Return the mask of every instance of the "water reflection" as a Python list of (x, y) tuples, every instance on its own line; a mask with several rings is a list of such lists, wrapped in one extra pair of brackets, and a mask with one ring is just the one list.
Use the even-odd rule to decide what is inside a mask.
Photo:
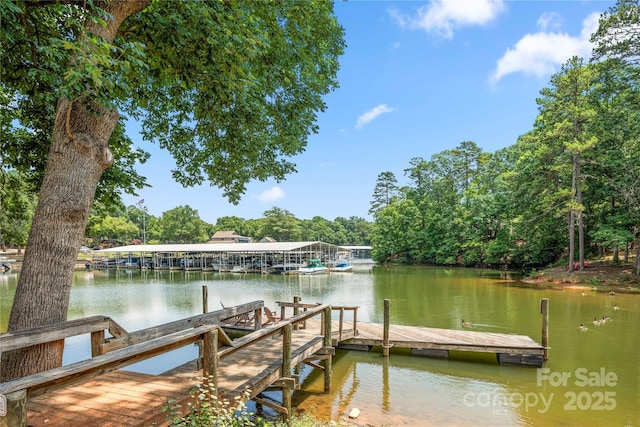
[[(372, 272), (315, 276), (283, 276), (162, 271), (109, 271), (77, 272), (71, 294), (69, 319), (100, 314), (110, 316), (128, 330), (136, 330), (200, 313), (202, 309), (202, 286), (208, 286), (210, 311), (259, 299), (274, 310), (277, 301), (292, 301), (293, 296), (301, 296), (303, 302), (359, 306), (358, 317), (360, 321), (382, 322), (384, 298), (392, 300), (391, 315), (393, 323), (445, 328), (462, 328), (461, 319), (473, 321), (472, 330), (527, 335), (539, 342), (541, 333), (540, 298), (550, 298), (550, 359), (546, 366), (551, 372), (572, 374), (566, 385), (556, 386), (538, 382), (536, 369), (498, 366), (493, 354), (452, 353), (449, 360), (418, 358), (394, 350), (387, 361), (377, 349), (369, 353), (339, 351), (334, 360), (333, 390), (324, 394), (322, 375), (302, 367), (303, 389), (294, 393), (294, 404), (302, 411), (314, 412), (323, 417), (338, 419), (355, 407), (361, 410), (358, 424), (411, 425), (423, 424), (452, 425), (621, 425), (637, 426), (640, 419), (640, 334), (636, 331), (640, 320), (640, 297), (620, 294), (614, 297), (581, 290), (540, 290), (518, 286), (517, 278), (508, 272), (428, 267), (375, 267)], [(5, 330), (18, 273), (0, 274), (0, 330)], [(616, 373), (618, 380), (614, 386), (585, 386), (575, 384), (576, 368), (598, 373), (601, 368)], [(185, 354), (175, 354), (159, 362), (154, 359), (134, 368), (149, 373), (159, 373), (184, 360)], [(88, 356), (88, 337), (67, 342), (65, 364)], [(604, 392), (614, 393), (615, 409), (595, 409), (593, 405)], [(540, 398), (535, 404), (510, 400), (504, 396), (534, 397)], [(597, 327), (590, 322), (605, 315), (612, 317), (613, 321)], [(571, 407), (569, 398), (581, 396), (580, 406)], [(589, 331), (581, 334), (577, 328), (580, 323), (589, 324)], [(188, 347), (183, 350), (189, 358), (195, 348)], [(551, 403), (545, 408), (542, 398)]]
[[(415, 425), (418, 421), (426, 425), (523, 425), (517, 413), (510, 408), (500, 406), (496, 408), (484, 407), (484, 402), (476, 403), (470, 395), (488, 390), (493, 391), (506, 388), (493, 381), (480, 378), (471, 378), (455, 374), (456, 370), (449, 368), (450, 362), (441, 360), (417, 359), (401, 354), (394, 354), (388, 359), (376, 353), (367, 353), (338, 351), (335, 359), (333, 388), (329, 394), (322, 394), (323, 376), (312, 372), (302, 383), (303, 391), (296, 392), (293, 403), (300, 409), (318, 414), (329, 414), (335, 419), (346, 417), (353, 408), (360, 409), (359, 425)], [(500, 417), (495, 420), (495, 413), (500, 409)]]

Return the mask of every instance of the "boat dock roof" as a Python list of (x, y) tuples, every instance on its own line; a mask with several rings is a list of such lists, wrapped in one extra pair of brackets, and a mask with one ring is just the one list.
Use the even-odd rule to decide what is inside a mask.
[(305, 252), (322, 248), (333, 250), (343, 249), (343, 247), (319, 241), (306, 241), (304, 242), (279, 242), (257, 243), (214, 243), (184, 244), (130, 245), (98, 250), (97, 253), (185, 253), (189, 252), (198, 253), (243, 253), (252, 252), (256, 253), (271, 252)]

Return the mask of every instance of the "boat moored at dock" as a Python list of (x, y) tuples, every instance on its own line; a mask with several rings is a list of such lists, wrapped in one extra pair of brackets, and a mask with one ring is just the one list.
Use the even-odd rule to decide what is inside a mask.
[(319, 259), (314, 258), (309, 261), (308, 264), (298, 269), (298, 274), (303, 275), (329, 274), (329, 268), (323, 265)]
[(335, 262), (333, 266), (330, 267), (331, 272), (352, 272), (353, 270), (353, 265), (350, 264), (348, 260), (342, 259), (340, 259)]

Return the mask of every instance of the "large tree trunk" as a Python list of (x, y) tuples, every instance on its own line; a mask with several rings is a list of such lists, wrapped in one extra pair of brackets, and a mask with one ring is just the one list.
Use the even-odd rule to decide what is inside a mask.
[(579, 264), (579, 270), (584, 271), (585, 258), (584, 235), (583, 209), (582, 206), (582, 195), (581, 184), (582, 180), (581, 173), (581, 156), (577, 154), (574, 158), (575, 165), (574, 166), (576, 173), (576, 197), (577, 201), (580, 205), (580, 209), (577, 213), (578, 236)]
[(573, 209), (569, 213), (568, 224), (569, 222), (569, 228), (568, 232), (569, 236), (569, 250), (568, 271), (573, 274), (574, 269), (575, 247), (575, 215)]
[[(40, 192), (38, 205), (34, 216), (9, 322), (9, 331), (13, 331), (66, 320), (74, 266), (81, 243), (98, 181), (102, 173), (113, 161), (108, 142), (118, 120), (118, 114), (99, 109), (100, 114), (96, 115), (87, 109), (89, 103), (82, 99), (72, 103), (61, 99), (58, 104), (53, 139), (49, 154), (46, 172)], [(2, 353), (1, 379), (5, 380), (34, 373), (61, 365), (63, 341), (55, 343), (33, 346), (25, 349)], [(66, 116), (67, 108), (72, 108), (68, 130)]]
[(579, 255), (578, 253), (579, 261), (579, 270), (582, 271), (584, 270), (585, 262), (585, 257), (584, 234), (584, 225), (582, 211), (578, 211), (578, 247)]
[(629, 261), (630, 242), (625, 242), (624, 257), (624, 262), (626, 265)]
[[(74, 101), (60, 99), (57, 106), (53, 133), (45, 174), (39, 195), (38, 204), (33, 220), (8, 326), (9, 332), (66, 320), (75, 261), (84, 236), (84, 232), (97, 185), (104, 170), (114, 162), (108, 144), (119, 117), (118, 112), (108, 111), (87, 98), (83, 97)], [(2, 353), (0, 369), (0, 380), (4, 381), (60, 366), (62, 362), (63, 341)], [(120, 25), (126, 17), (144, 8), (150, 1), (114, 1), (96, 2), (98, 6), (110, 13), (112, 18), (105, 27), (88, 22), (87, 31), (101, 36), (110, 41), (114, 39)]]

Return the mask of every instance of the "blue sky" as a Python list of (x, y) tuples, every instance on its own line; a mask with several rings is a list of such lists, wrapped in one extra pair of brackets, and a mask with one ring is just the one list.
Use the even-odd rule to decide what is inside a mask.
[(377, 176), (384, 171), (392, 171), (401, 185), (406, 183), (404, 171), (413, 157), (430, 158), (433, 154), (455, 147), (464, 141), (472, 141), (488, 153), (513, 144), (518, 137), (531, 129), (537, 113), (536, 97), (554, 72), (573, 55), (589, 58), (591, 50), (589, 36), (597, 27), (597, 16), (613, 5), (614, 1), (505, 1), (499, 0), (367, 1), (335, 2), (335, 13), (346, 33), (347, 46), (338, 76), (340, 88), (326, 96), (327, 110), (319, 116), (319, 133), (310, 136), (306, 152), (292, 159), (299, 170), (280, 183), (272, 181), (250, 183), (239, 205), (229, 204), (218, 189), (207, 186), (184, 188), (172, 181), (170, 173), (175, 164), (169, 154), (131, 134), (138, 145), (153, 155), (139, 170), (153, 187), (141, 190), (138, 197), (124, 196), (125, 205), (134, 204), (142, 199), (149, 212), (156, 216), (177, 206), (188, 205), (197, 210), (203, 220), (215, 224), (218, 217), (229, 216), (256, 219), (275, 206), (289, 211), (299, 219), (348, 217), (355, 216), (371, 220), (368, 212)]

